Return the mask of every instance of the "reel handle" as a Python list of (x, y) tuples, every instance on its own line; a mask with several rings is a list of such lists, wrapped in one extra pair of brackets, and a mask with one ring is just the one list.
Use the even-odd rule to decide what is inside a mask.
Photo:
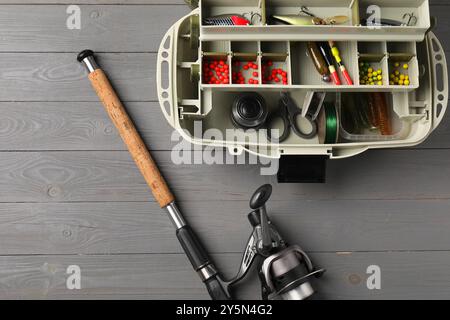
[(272, 187), (270, 184), (266, 184), (257, 189), (250, 201), (250, 207), (254, 210), (253, 214), (249, 215), (250, 222), (254, 228), (259, 225), (261, 226), (261, 246), (260, 250), (265, 253), (270, 251), (272, 247), (272, 242), (269, 225), (269, 220), (267, 215), (266, 208), (265, 204), (269, 199), (272, 193)]
[(270, 199), (272, 192), (272, 187), (270, 184), (266, 184), (257, 189), (253, 195), (250, 201), (250, 208), (254, 210), (256, 210), (260, 208), (265, 206), (266, 202)]

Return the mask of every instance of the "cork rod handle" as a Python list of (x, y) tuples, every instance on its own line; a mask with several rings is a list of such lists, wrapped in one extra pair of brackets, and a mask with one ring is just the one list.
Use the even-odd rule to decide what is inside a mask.
[(98, 96), (101, 100), (111, 120), (118, 130), (121, 137), (126, 144), (131, 155), (151, 190), (156, 200), (162, 208), (167, 206), (174, 201), (174, 197), (146, 146), (116, 93), (109, 81), (105, 73), (100, 69), (96, 69), (89, 74), (89, 78)]

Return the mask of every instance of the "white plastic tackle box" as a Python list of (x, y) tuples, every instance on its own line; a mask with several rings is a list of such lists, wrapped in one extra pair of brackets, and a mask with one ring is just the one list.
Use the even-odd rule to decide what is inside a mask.
[[(188, 1), (194, 10), (171, 27), (163, 38), (158, 55), (157, 76), (158, 96), (163, 114), (172, 127), (191, 143), (227, 148), (235, 156), (245, 151), (261, 156), (285, 159), (289, 156), (316, 156), (335, 159), (357, 155), (369, 149), (406, 147), (422, 143), (440, 123), (446, 110), (448, 98), (448, 77), (445, 53), (439, 41), (431, 31), (432, 21), (427, 0), (196, 0)], [(247, 137), (247, 130), (241, 129), (244, 134), (239, 138), (226, 139), (226, 130), (237, 129), (230, 116), (233, 101), (244, 92), (257, 93), (265, 99), (269, 113), (278, 111), (281, 92), (287, 92), (305, 115), (308, 111), (305, 102), (313, 92), (324, 94), (326, 103), (332, 104), (336, 111), (338, 134), (332, 143), (324, 141), (319, 135), (306, 139), (292, 133), (284, 142), (274, 143), (260, 136), (257, 142)], [(347, 84), (341, 74), (342, 85), (323, 81), (307, 48), (312, 41), (335, 41), (353, 84)], [(379, 92), (383, 93), (389, 109), (390, 132), (382, 134), (373, 128), (358, 130), (346, 127), (354, 114), (346, 114), (349, 107), (358, 110), (358, 103)], [(322, 18), (345, 15), (348, 19), (341, 24), (329, 25), (292, 25), (272, 23), (271, 16), (309, 16), (299, 11), (306, 8), (313, 15)], [(382, 18), (401, 22), (405, 18), (414, 18), (414, 24), (367, 26), (361, 23), (376, 6)], [(233, 15), (247, 18), (250, 25), (206, 25), (205, 19)], [(224, 61), (228, 66), (222, 74), (228, 73), (221, 83), (211, 83), (208, 68), (215, 61)], [(269, 66), (283, 70), (283, 82), (268, 81), (263, 69)], [(194, 134), (195, 123), (200, 123), (202, 132), (215, 129), (222, 133), (223, 139)], [(241, 68), (249, 62), (250, 78), (254, 74), (255, 83), (242, 83), (236, 73), (249, 72)], [(394, 67), (407, 68), (407, 81), (394, 80)], [(370, 74), (368, 67), (380, 71), (374, 85), (365, 82), (365, 74)], [(339, 67), (334, 60), (334, 65), (339, 73)]]

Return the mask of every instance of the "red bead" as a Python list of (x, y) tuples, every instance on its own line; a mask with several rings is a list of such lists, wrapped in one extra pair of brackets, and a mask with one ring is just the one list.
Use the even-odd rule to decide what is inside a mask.
[(280, 79), (276, 77), (277, 78), (272, 79), (277, 83), (280, 82)]
[(258, 77), (259, 73), (258, 75), (258, 72), (253, 72), (253, 76), (256, 77)]
[(268, 66), (273, 66), (273, 62), (270, 60), (268, 60), (267, 63)]
[(246, 64), (243, 68), (244, 70), (248, 70), (249, 68), (248, 64), (247, 66)]

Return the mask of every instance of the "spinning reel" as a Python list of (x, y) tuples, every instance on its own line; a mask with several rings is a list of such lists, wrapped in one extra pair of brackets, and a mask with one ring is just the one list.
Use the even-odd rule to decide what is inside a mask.
[(241, 262), (239, 271), (235, 278), (223, 284), (228, 288), (238, 283), (244, 279), (253, 265), (256, 265), (261, 283), (263, 300), (304, 300), (312, 296), (315, 292), (310, 282), (311, 279), (318, 278), (323, 275), (326, 269), (316, 269), (308, 256), (299, 246), (295, 245), (290, 246), (285, 242), (269, 219), (267, 213), (265, 204), (270, 198), (272, 191), (272, 186), (268, 184), (261, 187), (255, 192), (250, 201), (250, 206), (253, 211), (248, 214), (249, 221), (253, 228), (253, 231), (249, 239)]

